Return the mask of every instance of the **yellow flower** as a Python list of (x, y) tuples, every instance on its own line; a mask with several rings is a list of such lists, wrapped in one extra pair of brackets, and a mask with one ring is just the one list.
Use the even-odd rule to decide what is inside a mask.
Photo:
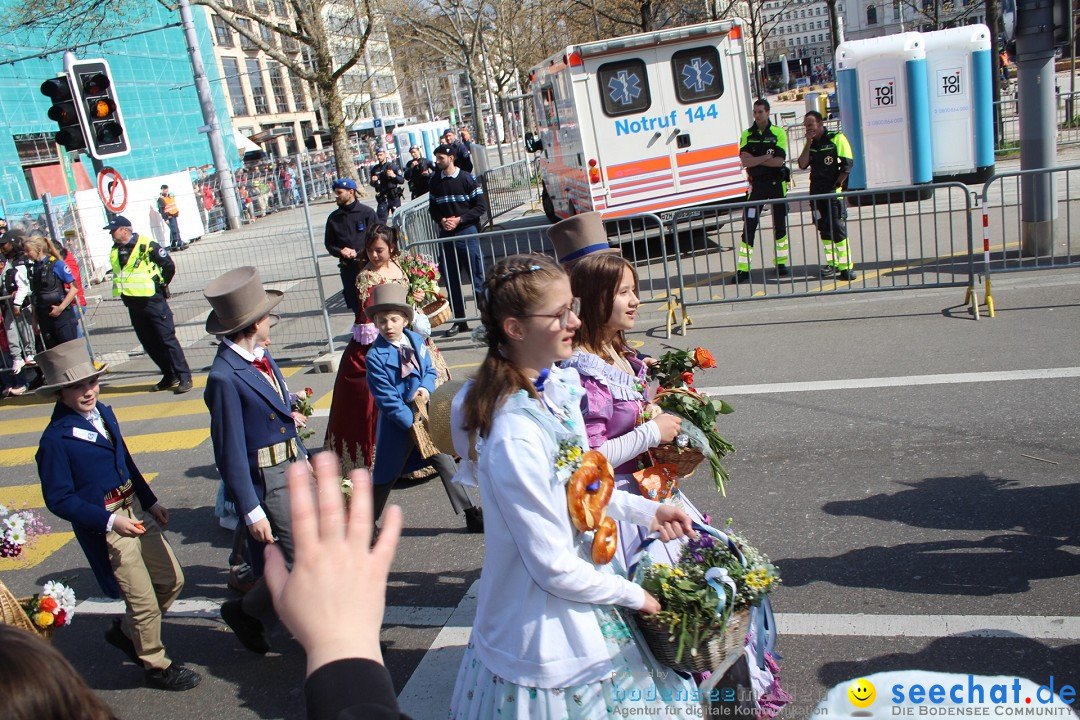
[(40, 627), (45, 628), (52, 626), (55, 620), (54, 614), (47, 612), (40, 612), (35, 614), (33, 619), (36, 625)]

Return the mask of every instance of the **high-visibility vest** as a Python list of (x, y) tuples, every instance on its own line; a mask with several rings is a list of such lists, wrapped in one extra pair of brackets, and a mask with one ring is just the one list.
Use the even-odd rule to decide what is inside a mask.
[(113, 274), (113, 296), (118, 297), (122, 295), (132, 297), (153, 297), (157, 291), (157, 283), (160, 279), (160, 268), (150, 260), (149, 240), (139, 235), (124, 267), (120, 268), (118, 248), (114, 246), (110, 254), (111, 265)]
[(176, 201), (173, 195), (171, 193), (160, 197), (163, 204), (162, 214), (168, 217), (178, 215), (178, 209)]

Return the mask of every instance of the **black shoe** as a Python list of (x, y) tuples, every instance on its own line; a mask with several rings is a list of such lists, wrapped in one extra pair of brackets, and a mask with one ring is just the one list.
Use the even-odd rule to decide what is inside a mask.
[(483, 533), (484, 528), (482, 508), (476, 507), (471, 507), (464, 510), (467, 531), (470, 533)]
[(163, 670), (145, 670), (146, 685), (159, 689), (174, 691), (184, 691), (196, 687), (201, 681), (201, 676), (195, 671), (186, 667), (179, 663), (173, 662), (169, 667)]
[(156, 392), (163, 391), (177, 387), (181, 382), (179, 378), (162, 377), (164, 378), (151, 388), (151, 392)]
[(132, 662), (141, 667), (143, 664), (141, 660), (138, 656), (133, 641), (123, 632), (120, 619), (114, 619), (109, 628), (105, 633), (105, 638), (108, 643), (125, 653)]
[(750, 271), (737, 270), (734, 277), (734, 283), (740, 283), (746, 281), (750, 279)]
[(253, 652), (260, 654), (264, 654), (270, 650), (270, 645), (265, 636), (262, 623), (257, 619), (246, 614), (242, 609), (240, 600), (229, 600), (222, 604), (220, 611), (222, 618), (233, 631), (244, 647)]
[(776, 266), (777, 275), (781, 277), (788, 277), (790, 274), (786, 264), (780, 264)]
[(193, 389), (193, 383), (190, 377), (179, 381), (174, 390), (174, 394), (183, 394), (189, 392)]
[(850, 269), (844, 269), (839, 272), (837, 276), (840, 280), (850, 282), (855, 281), (858, 277), (857, 273)]
[(836, 267), (829, 265), (822, 265), (820, 272), (820, 276), (824, 278), (833, 277), (836, 273)]
[(455, 336), (464, 331), (468, 331), (469, 327), (466, 323), (462, 322), (460, 323), (456, 323), (449, 328), (445, 333), (445, 337), (449, 338)]

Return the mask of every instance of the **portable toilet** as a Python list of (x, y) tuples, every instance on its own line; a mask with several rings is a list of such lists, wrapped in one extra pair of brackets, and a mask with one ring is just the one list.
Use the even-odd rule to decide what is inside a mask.
[(994, 154), (992, 80), (992, 36), (987, 25), (977, 24), (924, 33), (931, 121), (932, 173), (936, 181), (983, 182), (994, 173)]
[[(848, 179), (848, 188), (852, 190), (885, 188), (927, 184), (932, 181), (930, 117), (928, 97), (925, 44), (921, 33), (911, 32), (841, 43), (836, 52), (837, 84), (842, 128), (850, 143), (853, 153), (853, 167)], [(912, 193), (917, 197), (929, 197), (933, 190), (929, 188)], [(879, 198), (861, 198), (861, 202), (873, 202)], [(896, 196), (881, 196), (880, 201), (888, 201)]]

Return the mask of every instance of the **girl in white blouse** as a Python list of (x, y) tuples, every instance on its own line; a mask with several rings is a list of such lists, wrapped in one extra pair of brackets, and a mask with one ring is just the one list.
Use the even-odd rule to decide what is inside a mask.
[[(693, 683), (656, 662), (637, 632), (629, 611), (651, 614), (660, 610), (657, 600), (636, 584), (591, 561), (591, 533), (577, 534), (568, 515), (565, 484), (569, 473), (555, 467), (570, 445), (589, 449), (580, 407), (584, 391), (574, 370), (554, 367), (572, 353), (579, 308), (564, 270), (544, 255), (516, 255), (501, 261), (488, 275), (479, 301), (488, 353), (476, 376), (455, 398), (451, 419), (456, 451), (465, 459), (456, 481), (479, 486), (485, 501), (485, 558), (480, 580), (476, 622), (457, 679), (450, 716), (463, 719), (617, 718), (648, 708), (665, 717), (696, 717), (701, 715), (701, 698)], [(666, 540), (689, 533), (691, 522), (683, 510), (616, 490), (606, 511), (613, 518), (646, 526)]]

